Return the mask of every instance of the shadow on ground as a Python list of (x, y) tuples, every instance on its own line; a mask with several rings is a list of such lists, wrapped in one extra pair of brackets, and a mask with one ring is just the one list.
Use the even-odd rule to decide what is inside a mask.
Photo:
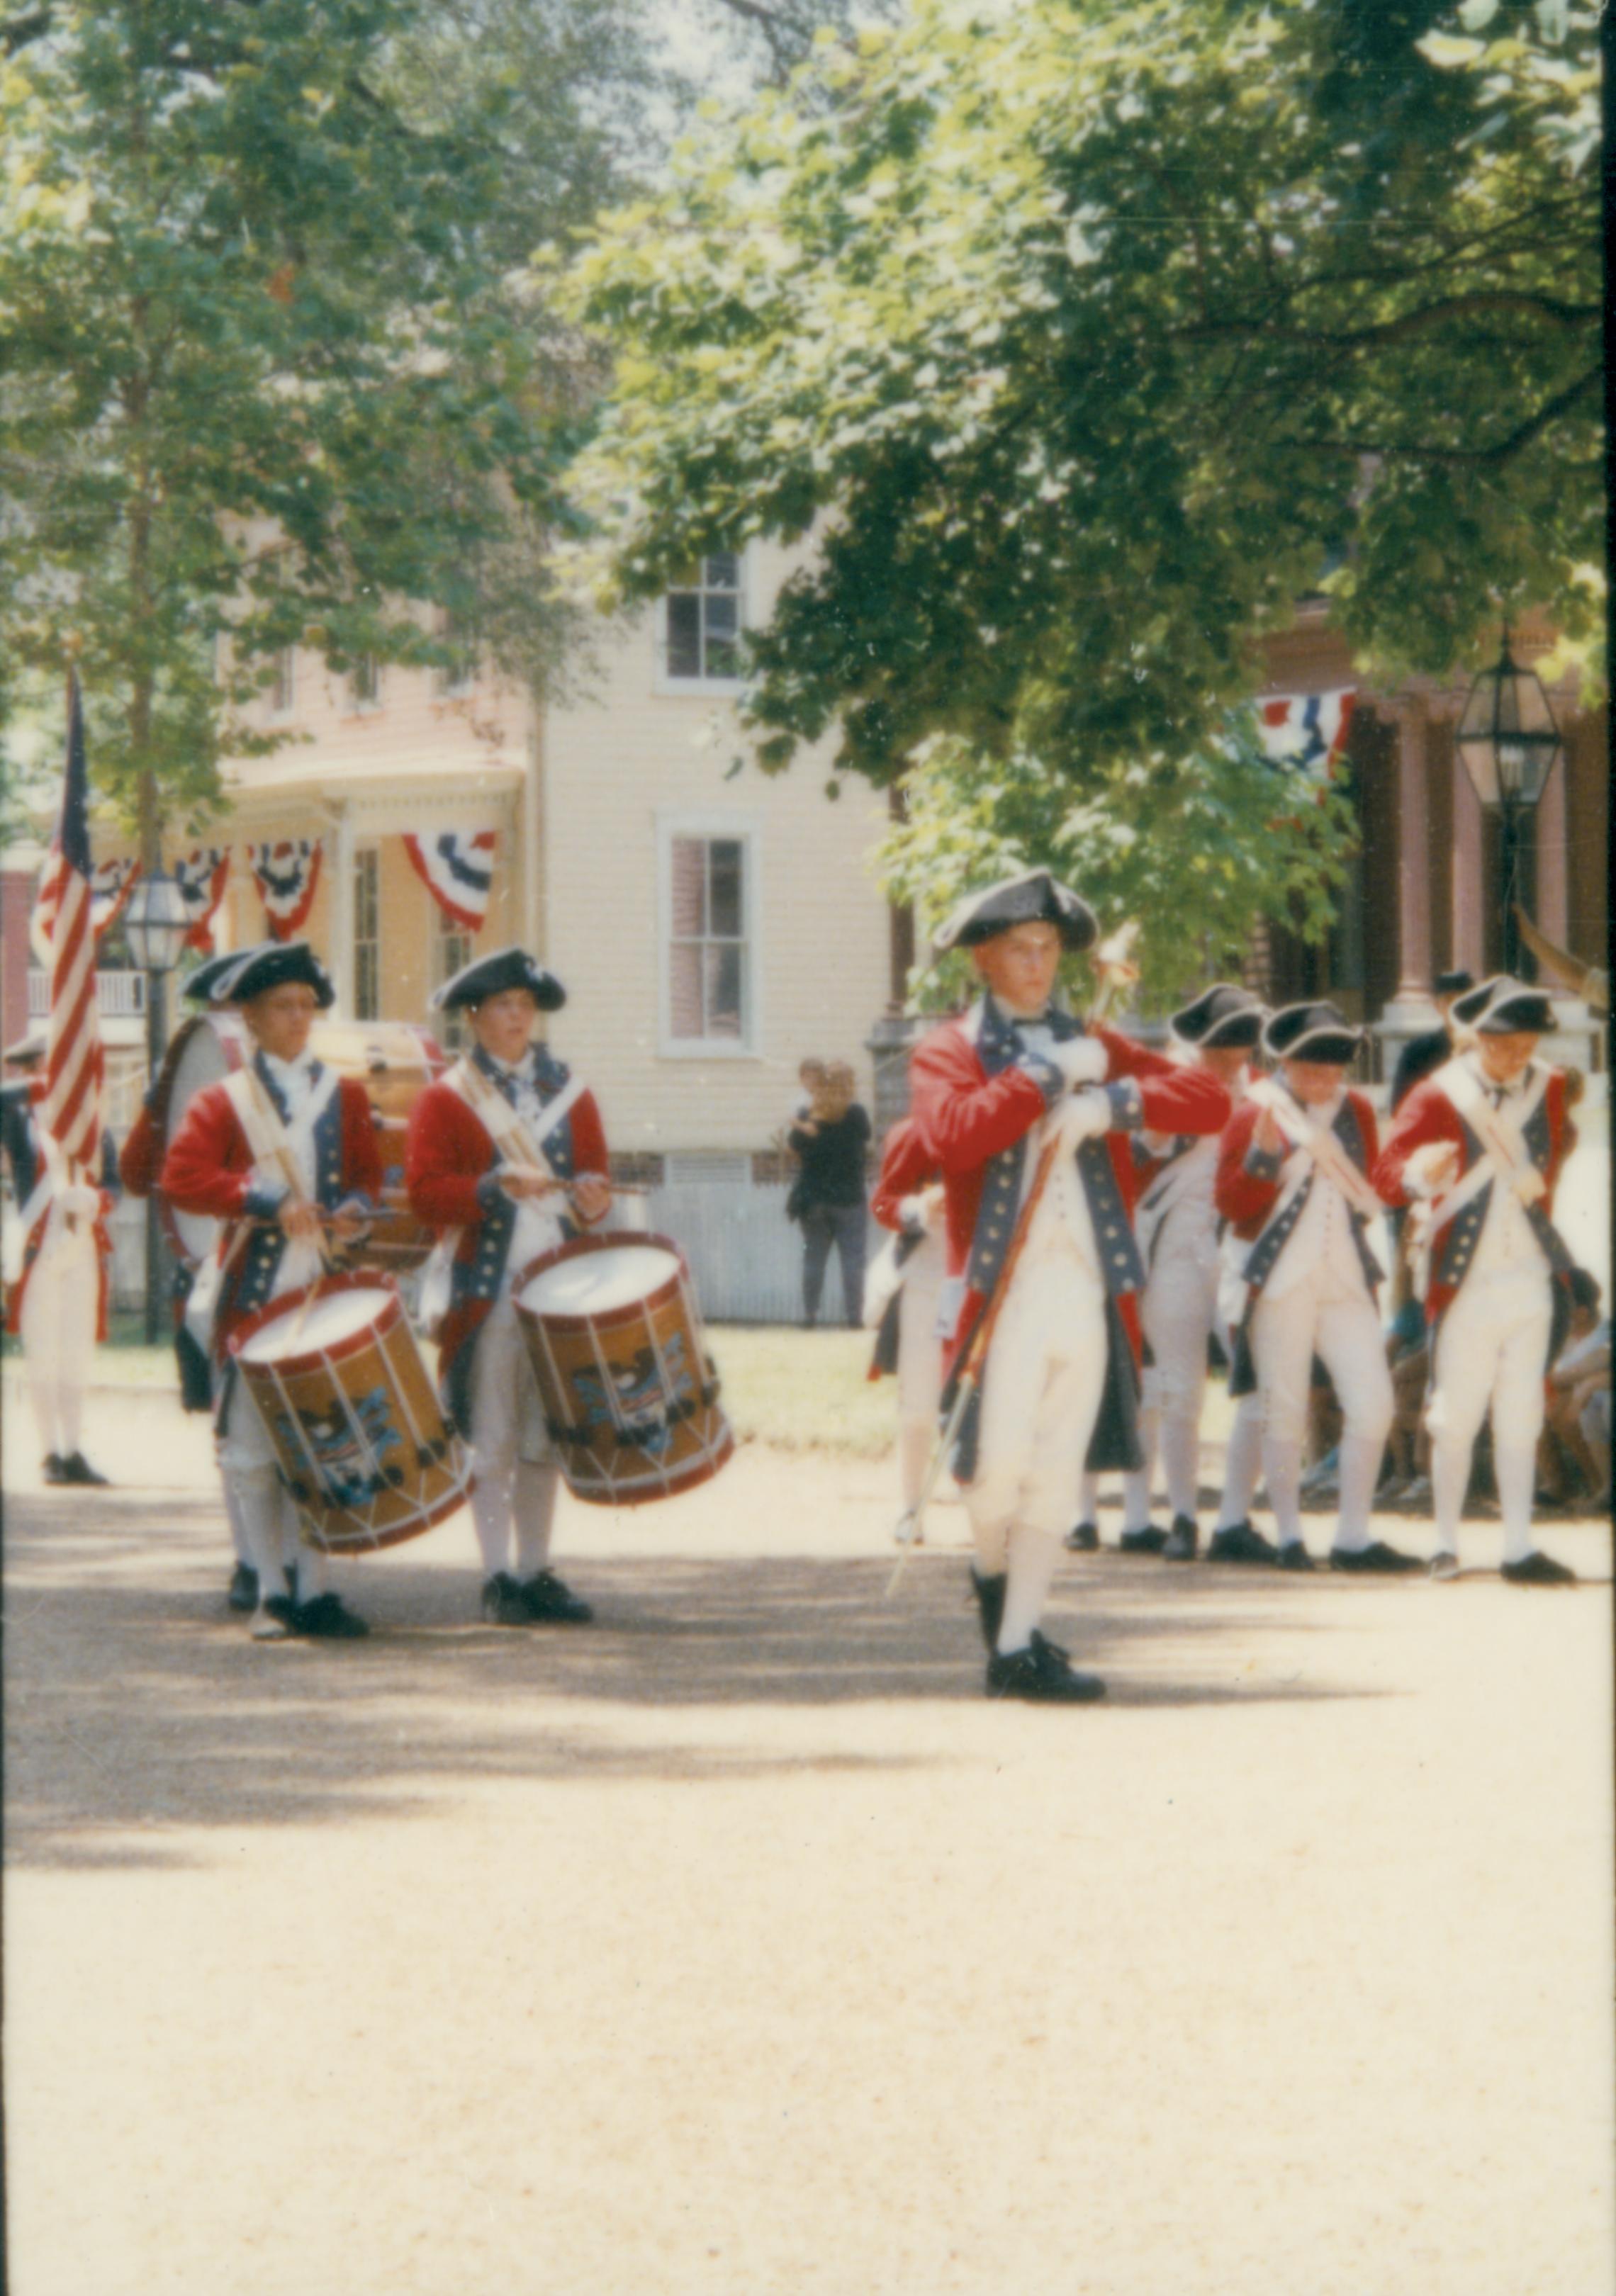
[[(890, 1557), (581, 1558), (569, 1576), (597, 1605), (594, 1627), (511, 1632), (474, 1620), (474, 1574), (412, 1565), (409, 1548), (344, 1570), (341, 1583), (373, 1626), (364, 1643), (255, 1645), (225, 1608), (218, 1511), (201, 1499), (147, 1501), (13, 1498), (6, 1521), (7, 1855), (13, 1863), (62, 1866), (186, 1863), (164, 1828), (334, 1822), (369, 1812), (401, 1816), (436, 1809), (457, 1780), (505, 1776), (588, 1784), (612, 1778), (685, 1780), (956, 1764), (968, 1751), (794, 1752), (742, 1742), (719, 1746), (636, 1737), (634, 1710), (828, 1709), (860, 1702), (982, 1702), (982, 1652), (963, 1557), (917, 1556), (890, 1602)], [(1338, 1682), (1252, 1679), (1247, 1662), (1252, 1634), (1284, 1619), (1286, 1636), (1317, 1630), (1294, 1614), (1295, 1582), (1243, 1573), (1238, 1590), (1111, 1554), (1071, 1567), (1046, 1623), (1079, 1662), (1107, 1674), (1112, 1707), (1211, 1706), (1384, 1694)]]

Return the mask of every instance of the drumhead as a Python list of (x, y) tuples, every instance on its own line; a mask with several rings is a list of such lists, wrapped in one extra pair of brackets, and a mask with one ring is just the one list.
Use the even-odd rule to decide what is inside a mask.
[(636, 1244), (608, 1247), (567, 1258), (534, 1277), (521, 1292), (520, 1305), (534, 1315), (600, 1315), (650, 1297), (677, 1273), (679, 1263), (676, 1254), (654, 1244)]
[(240, 1347), (238, 1360), (250, 1364), (329, 1350), (374, 1324), (393, 1294), (381, 1286), (356, 1286), (322, 1297), (299, 1314), (279, 1315)]

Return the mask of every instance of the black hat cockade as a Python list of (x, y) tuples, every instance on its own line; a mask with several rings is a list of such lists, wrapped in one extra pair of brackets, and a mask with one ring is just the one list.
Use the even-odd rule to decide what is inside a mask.
[(1457, 996), (1464, 994), (1475, 985), (1473, 974), (1464, 967), (1438, 973), (1433, 983), (1433, 995), (1440, 996)]
[(1289, 1005), (1273, 1013), (1263, 1030), (1262, 1046), (1275, 1060), (1304, 1059), (1324, 1063), (1346, 1065), (1353, 1060), (1364, 1040), (1364, 1031), (1351, 1024), (1334, 1004), (1326, 1001), (1309, 1001)]
[(979, 946), (1024, 922), (1050, 922), (1058, 928), (1066, 951), (1076, 952), (1089, 948), (1098, 937), (1098, 922), (1087, 902), (1043, 867), (1029, 871), (964, 897), (934, 937), (938, 952)]
[(475, 1007), (486, 999), (508, 989), (528, 990), (540, 1011), (558, 1011), (567, 1000), (562, 982), (524, 950), (515, 946), (472, 962), (436, 990), (430, 1000), (432, 1009), (453, 1010)]
[(1267, 1009), (1246, 989), (1228, 983), (1216, 983), (1169, 1019), (1169, 1029), (1177, 1038), (1200, 1049), (1254, 1048), (1260, 1038)]
[(1483, 1036), (1530, 1032), (1540, 1035), (1552, 1033), (1556, 1026), (1551, 1002), (1545, 993), (1505, 973), (1489, 978), (1456, 1001), (1451, 1012), (1454, 1023)]
[(283, 985), (299, 984), (310, 987), (322, 1011), (336, 1002), (332, 982), (307, 941), (266, 942), (245, 953), (215, 979), (209, 995), (212, 1004), (245, 1004)]

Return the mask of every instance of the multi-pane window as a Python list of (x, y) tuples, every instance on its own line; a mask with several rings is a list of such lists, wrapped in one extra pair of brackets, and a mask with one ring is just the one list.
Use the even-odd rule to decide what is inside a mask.
[(295, 699), (295, 656), (293, 648), (286, 647), (279, 650), (273, 658), (272, 673), (268, 689), (268, 705), (272, 715), (285, 716), (291, 712)]
[(471, 690), (474, 681), (477, 661), (477, 650), (469, 630), (455, 618), (450, 617), (446, 621), (443, 632), (444, 642), (450, 651), (450, 660), (438, 672), (439, 691), (447, 697), (462, 696)]
[(368, 1021), (381, 1018), (380, 955), (379, 857), (374, 847), (356, 851), (354, 883), (354, 1001), (356, 1020)]
[(669, 841), (669, 1034), (673, 1042), (742, 1044), (749, 1035), (746, 842), (741, 836), (676, 834)]
[[(434, 902), (432, 906), (434, 923), (432, 979), (434, 988), (442, 986), (472, 961), (473, 937), (453, 922)], [(446, 1049), (463, 1050), (470, 1037), (463, 1010), (443, 1012), (439, 1017), (437, 1033)]]
[(374, 653), (364, 653), (356, 658), (349, 676), (350, 702), (355, 710), (369, 710), (379, 707), (381, 693), (381, 664)]
[(670, 680), (731, 683), (740, 679), (741, 562), (738, 554), (720, 552), (705, 556), (671, 585), (666, 599), (666, 674)]

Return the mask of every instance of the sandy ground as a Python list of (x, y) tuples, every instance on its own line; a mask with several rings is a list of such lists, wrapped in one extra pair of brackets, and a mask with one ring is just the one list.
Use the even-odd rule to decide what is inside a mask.
[[(1459, 1582), (1374, 1584), (1071, 1557), (1051, 1627), (1112, 1688), (1102, 1708), (1054, 1712), (986, 1702), (957, 1507), (889, 1601), (890, 1467), (748, 1449), (704, 1492), (620, 1518), (565, 1504), (557, 1559), (599, 1608), (593, 1629), (507, 1633), (480, 1625), (465, 1520), (337, 1577), (375, 1628), (363, 1645), (253, 1647), (224, 1611), (225, 1545), (203, 1430), (161, 1397), (96, 1394), (93, 1449), (120, 1483), (109, 1494), (41, 1493), (13, 1442), (7, 1528), (6, 2143), (12, 2296), (1604, 2296), (1612, 2272), (1611, 1600), (1604, 1527), (1556, 1524), (1544, 1542), (1599, 1582), (1566, 1593), (1512, 1589), (1496, 1578), (1497, 1525), (1468, 1526)], [(1428, 1524), (1386, 1526), (1423, 1548)]]

